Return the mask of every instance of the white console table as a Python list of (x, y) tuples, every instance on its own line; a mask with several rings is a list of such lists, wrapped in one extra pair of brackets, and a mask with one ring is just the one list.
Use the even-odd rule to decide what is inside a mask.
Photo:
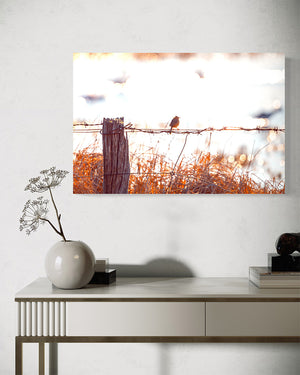
[[(41, 277), (17, 293), (15, 299), (18, 309), (15, 361), (16, 375), (22, 375), (22, 343), (39, 343), (39, 374), (43, 375), (45, 366), (45, 343), (49, 343), (52, 348), (56, 343), (119, 342), (136, 342), (140, 343), (157, 342), (300, 342), (300, 289), (259, 289), (245, 278), (118, 278), (116, 283), (108, 285), (89, 285), (85, 288), (76, 290), (63, 290), (53, 287), (47, 279)], [(52, 374), (56, 372), (57, 364), (52, 364)]]

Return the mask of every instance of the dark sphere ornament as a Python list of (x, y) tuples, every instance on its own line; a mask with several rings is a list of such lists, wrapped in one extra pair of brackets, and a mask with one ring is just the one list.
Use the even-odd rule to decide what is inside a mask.
[(281, 234), (279, 238), (277, 240), (275, 245), (276, 247), (277, 253), (281, 255), (289, 255), (296, 251), (300, 252), (300, 232), (298, 233), (285, 233)]

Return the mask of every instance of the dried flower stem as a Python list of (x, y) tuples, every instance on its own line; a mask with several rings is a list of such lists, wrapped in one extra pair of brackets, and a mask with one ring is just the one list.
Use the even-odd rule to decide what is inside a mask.
[[(49, 219), (42, 218), (38, 219), (41, 220), (45, 222), (48, 222), (52, 228), (53, 228), (55, 232), (61, 236), (62, 236), (62, 235), (52, 223)], [(64, 240), (66, 241), (65, 238)]]
[(55, 209), (56, 214), (60, 230), (59, 232), (52, 224), (49, 220), (47, 220), (49, 223), (58, 234), (62, 236), (62, 237), (65, 242), (67, 241), (64, 234), (61, 223), (60, 218), (61, 220), (61, 214), (58, 213), (58, 210), (55, 203), (52, 192), (50, 186), (48, 187), (50, 194), (51, 200)]

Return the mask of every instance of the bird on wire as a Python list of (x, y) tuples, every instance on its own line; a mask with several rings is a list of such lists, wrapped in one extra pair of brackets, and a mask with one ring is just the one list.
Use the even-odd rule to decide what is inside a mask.
[(173, 129), (173, 128), (177, 128), (178, 127), (180, 122), (179, 119), (181, 117), (175, 116), (172, 120), (170, 124), (171, 129), (170, 130), (170, 135), (171, 133)]

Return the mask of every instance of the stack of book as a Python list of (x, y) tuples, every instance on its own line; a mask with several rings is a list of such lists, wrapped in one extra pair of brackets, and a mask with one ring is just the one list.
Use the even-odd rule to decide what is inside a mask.
[(300, 288), (300, 254), (283, 256), (276, 254), (268, 254), (268, 267), (249, 267), (249, 280), (253, 283), (260, 288)]
[(116, 281), (116, 270), (114, 269), (109, 268), (109, 259), (107, 258), (103, 258), (101, 259), (96, 259), (95, 267), (95, 271), (94, 275), (89, 284), (110, 284)]

